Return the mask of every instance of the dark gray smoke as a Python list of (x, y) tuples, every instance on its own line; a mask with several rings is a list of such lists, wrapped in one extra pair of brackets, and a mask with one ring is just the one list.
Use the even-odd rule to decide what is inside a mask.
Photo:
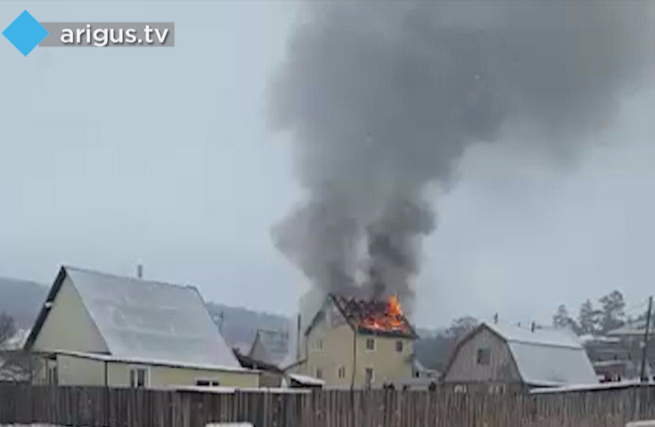
[(543, 143), (564, 158), (579, 149), (581, 138), (609, 123), (622, 95), (653, 69), (653, 1), (520, 1), (480, 1), (457, 1), (308, 3), (306, 14), (289, 42), (286, 60), (273, 87), (272, 106), (275, 126), (292, 133), (299, 177), (308, 199), (274, 230), (278, 246), (324, 291), (354, 292), (362, 287), (377, 295), (396, 293), (406, 302), (413, 298), (412, 279), (418, 273), (421, 239), (433, 231), (436, 217), (425, 191), (428, 184), (447, 185), (464, 152), (472, 144), (498, 141), (506, 130), (516, 126), (529, 130), (527, 143)]

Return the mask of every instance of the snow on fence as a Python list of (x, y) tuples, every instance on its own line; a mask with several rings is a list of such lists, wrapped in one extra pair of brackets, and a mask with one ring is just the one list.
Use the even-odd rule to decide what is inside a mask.
[(73, 426), (139, 427), (146, 426), (171, 427), (203, 427), (209, 424), (250, 422), (256, 427), (415, 427), (436, 426), (459, 427), (623, 427), (631, 420), (655, 419), (655, 387), (633, 386), (615, 389), (539, 394), (492, 395), (488, 394), (455, 394), (444, 390), (428, 391), (377, 390), (373, 391), (323, 390), (295, 393), (274, 391), (240, 391), (215, 393), (197, 390), (144, 390), (67, 387), (52, 388), (9, 385), (0, 385), (0, 425), (42, 423)]

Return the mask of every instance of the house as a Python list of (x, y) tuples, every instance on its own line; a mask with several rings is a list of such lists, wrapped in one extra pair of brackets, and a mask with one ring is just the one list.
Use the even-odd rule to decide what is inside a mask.
[[(644, 353), (643, 349), (646, 321), (641, 318), (609, 331), (603, 335), (590, 335), (582, 337), (586, 349), (598, 376), (602, 382), (611, 382), (639, 380), (641, 376), (642, 360)], [(653, 368), (655, 364), (655, 352), (653, 348), (655, 344), (654, 331), (649, 331), (648, 350), (645, 354), (646, 358), (644, 365), (644, 375), (652, 379), (655, 374)]]
[(248, 357), (279, 367), (286, 358), (289, 351), (289, 336), (288, 332), (281, 331), (263, 330), (259, 329), (257, 333), (248, 353)]
[(152, 388), (199, 385), (254, 387), (259, 386), (259, 373), (242, 367), (215, 326), (197, 289), (190, 286), (182, 286), (117, 276), (64, 266), (60, 271), (51, 289), (25, 344), (25, 349), (42, 361), (42, 369), (36, 371), (33, 382), (41, 384)]
[(23, 352), (23, 346), (29, 332), (25, 330), (20, 329), (12, 336), (0, 345), (0, 383), (5, 382), (12, 382), (29, 383), (31, 375), (31, 368), (34, 364), (27, 355)]
[(536, 328), (527, 329), (509, 325), (493, 323), (483, 323), (460, 340), (453, 353), (442, 378), (443, 382), (452, 387), (457, 391), (477, 391), (500, 392), (545, 387), (565, 386), (575, 384), (592, 384), (598, 382), (591, 363), (583, 346), (572, 333), (563, 330)]
[(305, 331), (297, 360), (286, 372), (315, 378), (324, 381), (325, 387), (348, 388), (381, 387), (395, 381), (411, 378), (413, 371), (413, 342), (418, 337), (407, 319), (403, 314), (397, 300), (393, 297), (388, 301), (373, 301), (346, 297), (339, 295), (329, 294)]

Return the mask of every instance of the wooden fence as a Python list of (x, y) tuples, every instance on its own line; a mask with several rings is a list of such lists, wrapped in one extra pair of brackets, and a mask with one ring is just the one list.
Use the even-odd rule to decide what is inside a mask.
[(251, 422), (257, 427), (557, 427), (624, 427), (629, 420), (655, 417), (655, 387), (636, 386), (606, 390), (528, 395), (453, 394), (445, 391), (333, 391), (291, 392), (258, 391), (214, 392), (117, 389), (70, 387), (53, 388), (9, 385), (0, 385), (0, 424), (19, 424), (42, 423), (71, 426), (144, 427), (203, 427), (210, 422)]

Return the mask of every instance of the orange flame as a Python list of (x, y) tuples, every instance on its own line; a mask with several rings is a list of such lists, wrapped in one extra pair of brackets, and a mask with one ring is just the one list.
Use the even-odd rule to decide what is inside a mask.
[(396, 317), (401, 317), (403, 314), (401, 304), (397, 296), (393, 295), (389, 297), (387, 304), (387, 310), (389, 315)]
[(401, 304), (397, 296), (393, 295), (389, 297), (389, 298), (386, 304), (386, 308), (384, 313), (380, 313), (372, 314), (363, 321), (364, 326), (371, 329), (396, 331), (405, 329), (406, 326), (404, 320)]

